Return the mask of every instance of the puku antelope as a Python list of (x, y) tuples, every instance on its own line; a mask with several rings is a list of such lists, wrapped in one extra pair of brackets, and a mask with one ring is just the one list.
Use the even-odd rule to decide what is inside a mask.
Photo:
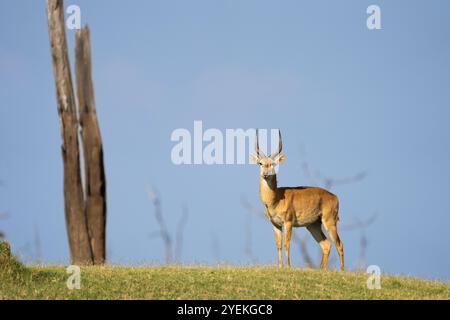
[(320, 246), (322, 251), (322, 257), (320, 266), (323, 270), (326, 268), (331, 246), (330, 242), (322, 231), (322, 224), (334, 243), (340, 258), (340, 269), (344, 270), (344, 264), (343, 245), (339, 237), (337, 230), (337, 224), (339, 220), (338, 210), (339, 204), (337, 196), (324, 189), (317, 187), (278, 187), (275, 166), (281, 163), (285, 160), (285, 156), (282, 152), (282, 142), (281, 133), (279, 130), (279, 142), (278, 151), (268, 157), (260, 150), (259, 143), (258, 130), (256, 130), (256, 153), (250, 156), (250, 161), (259, 165), (260, 169), (260, 194), (261, 200), (264, 206), (264, 212), (266, 216), (272, 223), (278, 252), (278, 266), (282, 268), (282, 230), (284, 230), (284, 242), (286, 266), (290, 268), (290, 256), (289, 256), (291, 236), (293, 227), (306, 227)]

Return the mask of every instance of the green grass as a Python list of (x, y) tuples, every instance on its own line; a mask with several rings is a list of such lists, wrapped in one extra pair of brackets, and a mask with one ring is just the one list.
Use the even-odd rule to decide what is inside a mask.
[(0, 299), (450, 299), (450, 284), (436, 281), (427, 281), (409, 277), (389, 276), (381, 276), (381, 290), (370, 290), (366, 288), (367, 274), (358, 272), (325, 271), (293, 268), (280, 270), (275, 267), (263, 266), (222, 266), (218, 267), (204, 266), (158, 266), (138, 267), (106, 265), (108, 266), (81, 267), (81, 290), (69, 290), (66, 285), (68, 275), (64, 266), (30, 266), (25, 268), (19, 264), (15, 264), (12, 268), (0, 267)]

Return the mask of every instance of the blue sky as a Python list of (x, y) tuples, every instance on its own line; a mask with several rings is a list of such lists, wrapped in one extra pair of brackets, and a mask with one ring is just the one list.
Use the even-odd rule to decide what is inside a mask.
[[(163, 211), (170, 229), (174, 233), (185, 204), (189, 211), (181, 261), (188, 263), (214, 263), (218, 260), (230, 263), (250, 263), (245, 253), (247, 224), (250, 218), (253, 254), (259, 263), (275, 263), (276, 251), (271, 226), (266, 220), (250, 216), (240, 205), (241, 195), (258, 207), (258, 169), (252, 165), (194, 166), (175, 166), (169, 157), (175, 143), (169, 139), (173, 129), (186, 128), (192, 131), (194, 120), (202, 120), (204, 128), (282, 128), (286, 158), (279, 175), (279, 185), (310, 185), (302, 169), (301, 162), (308, 161), (312, 171), (339, 178), (364, 171), (368, 174), (361, 182), (335, 187), (332, 191), (339, 196), (342, 226), (366, 219), (376, 212), (378, 218), (367, 230), (368, 245), (366, 263), (379, 265), (383, 271), (450, 280), (450, 209), (445, 205), (450, 191), (449, 147), (450, 94), (448, 87), (450, 76), (450, 3), (446, 1), (165, 1), (79, 1), (65, 1), (80, 6), (82, 23), (90, 25), (93, 56), (93, 73), (98, 115), (104, 142), (108, 198), (107, 246), (110, 262), (135, 264), (164, 262), (162, 242), (149, 236), (157, 227), (152, 206), (145, 192), (146, 185), (156, 185), (161, 195)], [(68, 263), (68, 250), (64, 222), (59, 128), (49, 49), (44, 1), (10, 1), (0, 0), (0, 210), (10, 215), (0, 225), (15, 249), (27, 261), (33, 261), (39, 256), (46, 263)], [(348, 268), (357, 266), (360, 232), (341, 230)], [(367, 30), (366, 9), (372, 3), (381, 7), (382, 30)], [(293, 245), (291, 257), (295, 266), (303, 266), (298, 247)], [(73, 65), (74, 31), (67, 32)], [(309, 236), (310, 253), (316, 259), (318, 249)], [(34, 246), (37, 233), (41, 243), (41, 254)]]

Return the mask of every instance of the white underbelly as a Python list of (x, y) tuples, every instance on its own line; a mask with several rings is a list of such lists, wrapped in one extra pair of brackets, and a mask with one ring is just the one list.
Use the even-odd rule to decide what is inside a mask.
[[(320, 217), (320, 215), (316, 214), (311, 214), (307, 215), (295, 215), (294, 217), (293, 226), (296, 227), (305, 227), (317, 221)], [(276, 213), (266, 212), (266, 215), (273, 225), (280, 227), (284, 224), (284, 220), (278, 215)]]
[(311, 215), (311, 216), (304, 217), (298, 218), (298, 216), (295, 220), (293, 225), (296, 227), (304, 227), (309, 225), (317, 221), (318, 220), (318, 216)]

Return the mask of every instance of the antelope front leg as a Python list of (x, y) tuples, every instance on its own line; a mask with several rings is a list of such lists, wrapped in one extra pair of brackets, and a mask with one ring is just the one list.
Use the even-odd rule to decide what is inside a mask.
[(291, 222), (288, 222), (284, 223), (284, 245), (285, 249), (286, 265), (288, 267), (290, 267), (290, 254), (289, 256), (290, 250), (290, 245), (292, 230), (292, 224)]
[(282, 245), (282, 232), (281, 228), (274, 226), (273, 227), (275, 237), (278, 254), (278, 267), (281, 268), (282, 266), (282, 253), (281, 249)]

